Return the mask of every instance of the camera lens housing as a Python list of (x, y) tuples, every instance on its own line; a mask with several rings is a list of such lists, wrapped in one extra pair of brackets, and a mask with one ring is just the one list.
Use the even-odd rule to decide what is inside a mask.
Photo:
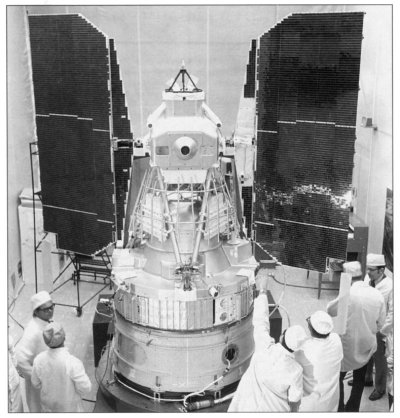
[(192, 138), (187, 136), (182, 136), (177, 139), (174, 143), (173, 147), (177, 156), (179, 158), (183, 160), (188, 160), (194, 157), (196, 154), (198, 150), (198, 146), (196, 141)]

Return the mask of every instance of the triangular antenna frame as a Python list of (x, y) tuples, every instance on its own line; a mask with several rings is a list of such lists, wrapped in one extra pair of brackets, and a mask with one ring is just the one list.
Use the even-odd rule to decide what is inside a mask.
[[(186, 93), (201, 92), (202, 90), (198, 88), (187, 71), (185, 67), (184, 63), (183, 63), (180, 70), (176, 76), (170, 87), (165, 90), (167, 92), (184, 92)], [(193, 86), (193, 90), (188, 90), (186, 86), (187, 86), (187, 83), (185, 83), (185, 76), (189, 79)], [(178, 90), (173, 90), (174, 85), (176, 84), (180, 76), (181, 78), (181, 83), (182, 87)]]

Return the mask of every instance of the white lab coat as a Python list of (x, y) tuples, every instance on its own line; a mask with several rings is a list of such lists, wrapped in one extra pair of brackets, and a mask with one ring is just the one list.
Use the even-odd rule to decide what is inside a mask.
[(393, 395), (393, 372), (394, 367), (393, 336), (394, 331), (393, 320), (394, 315), (393, 306), (393, 292), (391, 292), (388, 298), (388, 311), (386, 317), (385, 323), (380, 332), (385, 336), (385, 342), (386, 350), (385, 355), (387, 359), (387, 390), (389, 394)]
[[(388, 301), (389, 295), (392, 291), (393, 287), (393, 279), (389, 277), (385, 276), (380, 282), (375, 285), (375, 289), (379, 290), (382, 294), (384, 296), (385, 302), (385, 306), (389, 305), (388, 304)], [(367, 274), (364, 279), (365, 284), (370, 284), (370, 280), (371, 280), (368, 274)]]
[(26, 401), (30, 412), (41, 412), (40, 401), (40, 395), (38, 390), (32, 387), (31, 382), (32, 367), (34, 359), (38, 354), (48, 348), (43, 339), (43, 330), (49, 322), (41, 320), (37, 317), (33, 317), (25, 328), (24, 333), (16, 348), (16, 357), (17, 355), (18, 368), (25, 380)]
[(269, 333), (269, 317), (268, 302), (266, 294), (261, 294), (255, 299), (254, 306), (253, 319), (255, 350), (249, 366), (242, 378), (227, 412), (290, 412), (289, 402), (297, 402), (301, 400), (303, 386), (302, 381), (302, 368), (294, 359), (293, 354), (289, 353), (280, 343), (276, 343)]
[(42, 412), (84, 412), (82, 401), (82, 397), (88, 394), (91, 389), (91, 383), (80, 360), (69, 353), (66, 347), (49, 349), (39, 354), (34, 361), (32, 376), (32, 383), (34, 387), (40, 390), (40, 395)]
[[(346, 324), (346, 332), (341, 337), (343, 349), (343, 358), (341, 367), (341, 371), (357, 370), (367, 363), (377, 348), (376, 334), (383, 326), (385, 319), (385, 310), (384, 299), (381, 293), (377, 290), (361, 280), (353, 283), (350, 289), (348, 312)], [(336, 316), (339, 298), (336, 298), (327, 305), (327, 312), (332, 316)]]
[(21, 392), (20, 381), (20, 377), (16, 369), (17, 361), (14, 349), (14, 344), (13, 340), (11, 336), (9, 336), (8, 347), (8, 408), (8, 412), (23, 412), (23, 406)]
[[(390, 322), (391, 320), (388, 316), (389, 314), (390, 306), (389, 306), (391, 302), (393, 291), (393, 279), (385, 276), (380, 282), (375, 285), (375, 289), (376, 289), (381, 292), (384, 298), (386, 313), (386, 318), (384, 326), (385, 328), (390, 326)], [(365, 279), (364, 277), (364, 282), (368, 284), (370, 283), (370, 279), (368, 275), (366, 275)]]
[(324, 339), (311, 337), (303, 344), (302, 349), (295, 353), (295, 359), (303, 367), (303, 396), (299, 411), (302, 412), (336, 412), (338, 408), (339, 398), (339, 377), (343, 353), (342, 344), (339, 336), (335, 333), (331, 333), (328, 337)]
[(393, 335), (394, 328), (393, 323), (394, 312), (393, 311), (393, 292), (391, 292), (388, 296), (387, 309), (387, 313), (386, 318), (384, 324), (381, 329), (380, 332), (386, 336)]

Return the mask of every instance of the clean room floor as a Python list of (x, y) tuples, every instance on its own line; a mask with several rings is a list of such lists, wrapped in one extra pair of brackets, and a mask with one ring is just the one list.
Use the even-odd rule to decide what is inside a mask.
[[(307, 271), (290, 267), (282, 266), (273, 269), (261, 269), (259, 275), (274, 274), (275, 279), (270, 275), (269, 288), (276, 302), (280, 302), (282, 306), (281, 313), (283, 320), (283, 328), (287, 327), (288, 323), (287, 310), (291, 325), (298, 324), (303, 326), (307, 329), (305, 319), (316, 310), (324, 310), (328, 302), (338, 295), (338, 290), (323, 290), (319, 300), (317, 296), (318, 274), (311, 271), (307, 279)], [(91, 393), (84, 402), (85, 411), (90, 413), (94, 409), (98, 385), (96, 379), (102, 378), (97, 376), (94, 366), (93, 341), (92, 327), (98, 295), (83, 307), (82, 315), (78, 317), (76, 313), (76, 308), (56, 305), (54, 315), (54, 320), (61, 323), (64, 327), (66, 332), (66, 345), (71, 353), (82, 360), (93, 385)], [(15, 304), (11, 307), (8, 319), (10, 333), (16, 343), (21, 338), (23, 331), (22, 326), (26, 325), (31, 315), (29, 299), (34, 292), (34, 284), (25, 284)], [(372, 402), (367, 399), (374, 388), (366, 387), (364, 391), (360, 412), (388, 412), (388, 400), (386, 394), (382, 399)], [(77, 305), (77, 292), (76, 287), (71, 281), (52, 294), (55, 303)], [(82, 304), (102, 288), (100, 284), (80, 282), (80, 299)], [(345, 383), (345, 395), (347, 400), (350, 387)], [(327, 288), (337, 288), (337, 283), (323, 285)], [(100, 294), (110, 293), (108, 286)], [(284, 283), (286, 277), (286, 288), (276, 281)]]

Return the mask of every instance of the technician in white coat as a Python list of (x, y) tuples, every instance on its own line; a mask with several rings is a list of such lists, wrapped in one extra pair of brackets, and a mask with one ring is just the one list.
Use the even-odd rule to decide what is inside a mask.
[[(339, 382), (340, 386), (339, 412), (358, 412), (365, 383), (365, 378), (368, 362), (377, 348), (376, 333), (381, 329), (385, 319), (385, 313), (384, 298), (380, 292), (363, 281), (362, 275), (361, 264), (357, 261), (344, 263), (343, 267), (344, 271), (352, 276), (352, 284), (350, 290), (346, 323), (346, 330), (344, 334), (340, 336), (343, 348), (343, 358), (342, 362)], [(350, 396), (346, 404), (344, 402), (344, 394), (343, 381), (347, 372), (353, 370), (353, 384)], [(339, 297), (328, 304), (327, 311), (331, 316), (337, 316), (338, 310)]]
[(342, 344), (339, 335), (332, 332), (333, 328), (333, 322), (331, 317), (325, 311), (315, 311), (307, 320), (311, 336), (303, 345), (301, 349), (295, 353), (295, 359), (303, 368), (303, 396), (299, 411), (302, 412), (337, 412), (339, 401), (339, 379), (341, 363), (343, 356)]
[(31, 386), (31, 381), (32, 367), (34, 359), (39, 353), (47, 349), (43, 339), (43, 330), (52, 318), (54, 311), (54, 304), (48, 292), (42, 291), (32, 296), (31, 301), (31, 305), (33, 313), (33, 317), (25, 328), (22, 338), (16, 347), (16, 353), (18, 365), (18, 370), (25, 380), (26, 401), (30, 412), (41, 412), (39, 391)]
[(385, 346), (386, 348), (385, 353), (387, 360), (387, 383), (386, 381), (388, 395), (389, 409), (392, 411), (394, 397), (393, 390), (393, 383), (394, 363), (393, 340), (394, 327), (393, 324), (394, 313), (393, 308), (393, 293), (392, 291), (388, 299), (388, 309), (386, 317), (385, 323), (380, 332), (385, 336)]
[(284, 332), (280, 343), (276, 343), (269, 333), (270, 327), (268, 302), (266, 293), (267, 283), (265, 277), (260, 284), (260, 293), (254, 302), (253, 321), (255, 350), (248, 368), (241, 379), (236, 392), (229, 407), (228, 412), (296, 412), (301, 400), (303, 389), (302, 367), (294, 360), (293, 352), (298, 350), (307, 337), (303, 328), (299, 326), (292, 326)]
[[(393, 280), (385, 275), (385, 268), (386, 264), (384, 255), (380, 254), (370, 254), (367, 255), (366, 265), (367, 269), (367, 274), (363, 282), (365, 282), (381, 292), (384, 298), (386, 311), (387, 314), (385, 322), (390, 322), (390, 318), (388, 317), (390, 300), (392, 298), (393, 288)], [(387, 367), (387, 362), (385, 354), (385, 335), (378, 331), (376, 336), (377, 340), (377, 349), (368, 365), (366, 377), (366, 382), (373, 382), (373, 366), (375, 363), (375, 375), (374, 390), (369, 397), (372, 402), (379, 399), (386, 393)], [(386, 329), (389, 325), (384, 326)]]
[(87, 395), (91, 389), (91, 383), (80, 360), (69, 353), (66, 347), (64, 347), (65, 333), (61, 325), (54, 322), (47, 325), (43, 332), (43, 339), (49, 348), (36, 357), (33, 364), (32, 381), (33, 386), (40, 390), (40, 397), (42, 412), (84, 412), (82, 401), (82, 396)]

